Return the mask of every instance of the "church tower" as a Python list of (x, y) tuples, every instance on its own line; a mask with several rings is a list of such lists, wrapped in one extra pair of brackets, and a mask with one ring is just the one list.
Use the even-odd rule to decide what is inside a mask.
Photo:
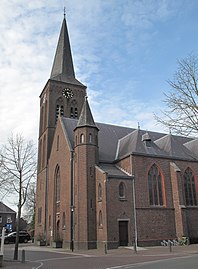
[(81, 249), (89, 249), (96, 248), (97, 235), (96, 234), (96, 188), (95, 169), (95, 165), (98, 164), (98, 132), (99, 130), (94, 121), (88, 102), (86, 97), (81, 114), (76, 127), (74, 131), (75, 143), (74, 151), (75, 155), (74, 168), (75, 173), (74, 177), (75, 187), (75, 195), (74, 199), (75, 203), (75, 210), (77, 213), (76, 217), (75, 236), (75, 241), (78, 245), (74, 248)]
[(36, 232), (35, 237), (45, 237), (46, 229), (47, 196), (48, 184), (48, 160), (50, 155), (57, 119), (59, 114), (65, 117), (78, 119), (81, 112), (86, 94), (86, 87), (76, 79), (74, 70), (69, 38), (66, 20), (64, 16), (58, 42), (53, 64), (50, 77), (40, 95), (40, 121), (39, 134), (38, 157), (37, 195), (36, 216)]

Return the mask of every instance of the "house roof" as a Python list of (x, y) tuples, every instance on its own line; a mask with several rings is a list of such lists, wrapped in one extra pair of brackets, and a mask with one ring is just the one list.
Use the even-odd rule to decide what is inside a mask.
[(0, 214), (3, 213), (13, 213), (11, 214), (15, 213), (16, 215), (16, 212), (3, 203), (1, 201), (0, 203)]
[[(128, 155), (133, 154), (137, 154), (153, 156), (157, 156), (169, 158), (174, 158), (188, 160), (192, 161), (194, 160), (198, 160), (198, 156), (194, 154), (190, 147), (188, 143), (189, 142), (193, 143), (194, 139), (186, 137), (172, 135), (168, 135), (163, 133), (141, 130), (140, 129), (136, 130), (128, 127), (124, 127), (120, 126), (101, 123), (95, 123), (99, 130), (98, 134), (99, 156), (99, 161), (102, 162), (111, 163)], [(72, 147), (74, 147), (74, 130), (77, 126), (78, 120), (63, 117), (62, 119), (64, 128), (68, 138)], [(198, 152), (198, 143), (194, 141), (196, 149), (194, 151)], [(147, 139), (150, 141), (149, 145), (145, 143)]]

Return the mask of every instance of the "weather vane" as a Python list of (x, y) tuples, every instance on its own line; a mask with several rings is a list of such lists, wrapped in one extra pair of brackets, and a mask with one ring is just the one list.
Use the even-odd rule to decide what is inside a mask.
[(64, 6), (64, 19), (66, 15), (66, 8)]

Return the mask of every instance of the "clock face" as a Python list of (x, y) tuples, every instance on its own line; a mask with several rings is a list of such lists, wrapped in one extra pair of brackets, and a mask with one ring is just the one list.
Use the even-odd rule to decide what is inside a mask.
[(73, 97), (73, 93), (71, 89), (67, 88), (65, 89), (63, 89), (62, 92), (63, 96), (68, 99)]

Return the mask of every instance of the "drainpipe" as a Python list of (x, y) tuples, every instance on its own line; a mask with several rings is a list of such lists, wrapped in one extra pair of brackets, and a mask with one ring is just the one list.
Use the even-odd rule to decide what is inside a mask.
[(132, 185), (132, 192), (133, 208), (133, 214), (134, 218), (133, 216), (134, 233), (134, 249), (135, 253), (137, 252), (137, 248), (138, 244), (137, 245), (138, 240), (137, 225), (137, 221), (136, 204), (135, 187), (135, 174), (134, 176), (132, 169), (133, 171), (132, 166), (133, 168), (132, 163), (132, 155), (130, 155), (131, 169)]
[(73, 253), (74, 249), (74, 210), (75, 206), (74, 205), (74, 166), (73, 168), (74, 160), (74, 151), (70, 151), (70, 165), (71, 175), (70, 173), (71, 179), (71, 193), (70, 210), (70, 248), (72, 251)]

